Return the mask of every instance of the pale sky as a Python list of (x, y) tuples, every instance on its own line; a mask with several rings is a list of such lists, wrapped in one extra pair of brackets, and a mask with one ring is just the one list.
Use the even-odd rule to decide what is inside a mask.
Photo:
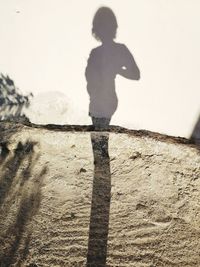
[[(73, 106), (73, 115), (68, 111), (65, 123), (79, 124), (86, 124), (91, 123), (88, 114), (88, 98), (84, 73), (90, 51), (100, 44), (91, 36), (91, 27), (94, 14), (100, 6), (108, 6), (113, 10), (117, 18), (119, 28), (118, 29), (116, 41), (125, 44), (132, 53), (140, 69), (141, 77), (140, 81), (133, 81), (120, 77), (116, 78), (116, 88), (119, 101), (119, 106), (110, 123), (136, 129), (145, 129), (173, 135), (189, 137), (200, 111), (200, 77), (199, 73), (200, 67), (200, 0), (87, 0), (81, 1), (73, 0), (0, 0), (0, 72), (7, 74), (14, 80), (16, 85), (24, 92), (29, 91), (39, 98), (44, 100), (45, 92), (54, 91), (60, 92), (69, 101), (69, 106)], [(42, 112), (52, 115), (53, 111), (46, 108)], [(56, 119), (50, 116), (49, 121), (56, 124)]]

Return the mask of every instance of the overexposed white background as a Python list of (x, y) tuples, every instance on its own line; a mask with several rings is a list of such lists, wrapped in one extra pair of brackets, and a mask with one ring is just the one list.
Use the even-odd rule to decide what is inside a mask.
[[(49, 115), (49, 123), (91, 124), (88, 114), (88, 107), (89, 103), (84, 73), (90, 51), (99, 44), (91, 35), (92, 20), (95, 12), (101, 6), (108, 6), (113, 10), (117, 18), (119, 26), (116, 41), (125, 44), (132, 53), (140, 69), (141, 75), (141, 81), (132, 81), (117, 76), (116, 83), (116, 88), (119, 100), (119, 105), (111, 123), (131, 128), (152, 130), (168, 134), (189, 137), (200, 112), (200, 18), (199, 14), (200, 6), (200, 0), (78, 0), (0, 0), (0, 72), (7, 74), (14, 80), (16, 85), (24, 92), (29, 91), (33, 92), (38, 105), (42, 106), (40, 113)], [(62, 121), (52, 114), (60, 112), (59, 107), (63, 113)], [(51, 104), (44, 104), (48, 97)]]

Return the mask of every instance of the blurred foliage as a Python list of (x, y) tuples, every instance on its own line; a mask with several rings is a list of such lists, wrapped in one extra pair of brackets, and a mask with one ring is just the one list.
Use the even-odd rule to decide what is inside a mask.
[(0, 120), (13, 120), (21, 118), (26, 118), (26, 117), (23, 113), (23, 111), (24, 107), (28, 107), (30, 103), (30, 100), (33, 96), (33, 94), (31, 93), (27, 95), (22, 94), (18, 88), (15, 85), (14, 81), (7, 75), (6, 76), (1, 73), (0, 74)]

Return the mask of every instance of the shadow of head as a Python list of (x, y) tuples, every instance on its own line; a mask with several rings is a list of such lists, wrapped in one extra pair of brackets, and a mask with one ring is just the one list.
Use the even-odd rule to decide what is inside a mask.
[(102, 41), (102, 42), (110, 39), (114, 39), (116, 37), (117, 27), (118, 27), (117, 20), (115, 15), (111, 9), (107, 7), (102, 7), (98, 9), (93, 19), (93, 23), (92, 32), (93, 36), (98, 40)]

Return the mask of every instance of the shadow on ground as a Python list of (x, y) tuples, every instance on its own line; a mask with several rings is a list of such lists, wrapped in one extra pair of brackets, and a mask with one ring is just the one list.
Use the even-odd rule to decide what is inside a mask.
[(0, 266), (3, 267), (11, 266), (13, 263), (17, 266), (21, 266), (25, 260), (28, 254), (31, 234), (31, 222), (39, 209), (41, 200), (41, 188), (43, 181), (43, 179), (47, 171), (47, 167), (45, 166), (35, 175), (32, 174), (33, 168), (35, 168), (39, 158), (39, 154), (34, 151), (34, 147), (38, 144), (27, 139), (27, 141), (18, 143), (16, 148), (3, 157), (1, 155), (0, 180), (0, 262)]
[(107, 246), (109, 226), (110, 203), (111, 199), (111, 181), (110, 164), (110, 160), (108, 150), (109, 133), (91, 133), (91, 141), (93, 150), (94, 162), (94, 168), (93, 189), (92, 194), (91, 213), (90, 218), (89, 237), (88, 244), (87, 263), (87, 267), (92, 267), (99, 266), (104, 267), (106, 266), (107, 250)]

